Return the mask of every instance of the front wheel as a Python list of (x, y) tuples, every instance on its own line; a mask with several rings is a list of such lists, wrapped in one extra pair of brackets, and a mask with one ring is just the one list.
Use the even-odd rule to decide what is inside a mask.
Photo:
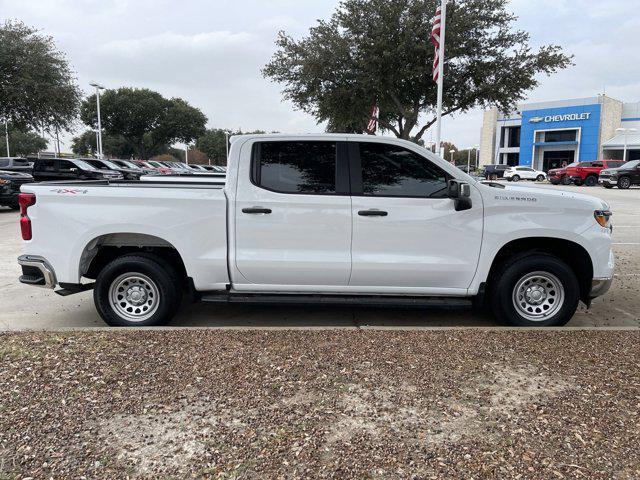
[(622, 177), (618, 179), (617, 184), (617, 185), (619, 189), (626, 189), (630, 188), (631, 184), (631, 181), (629, 177)]
[(129, 254), (117, 258), (106, 265), (97, 277), (94, 292), (94, 301), (99, 314), (109, 326), (151, 326), (165, 324), (173, 317), (180, 303), (182, 291), (175, 269), (161, 258), (150, 254)]
[(571, 184), (571, 179), (567, 176), (566, 175), (562, 177), (561, 181), (562, 185), (567, 185)]
[(492, 286), (492, 309), (499, 321), (516, 326), (536, 327), (541, 326), (561, 326), (569, 322), (577, 308), (580, 296), (578, 280), (569, 266), (557, 257), (546, 254), (528, 254), (514, 259), (504, 264), (498, 273)]
[(545, 179), (544, 175), (538, 175), (536, 179), (539, 182), (541, 182), (545, 180)]
[(583, 180), (579, 178), (575, 180), (574, 183), (577, 186), (582, 186), (584, 182), (583, 181)]

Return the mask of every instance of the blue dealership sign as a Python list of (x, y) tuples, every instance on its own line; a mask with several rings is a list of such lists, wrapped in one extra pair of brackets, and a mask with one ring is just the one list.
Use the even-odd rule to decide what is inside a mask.
[[(586, 105), (522, 111), (519, 164), (531, 166), (534, 146), (552, 147), (554, 142), (535, 142), (534, 131), (557, 130), (575, 128), (581, 128), (578, 161), (590, 161), (598, 159), (601, 104)], [(565, 145), (578, 142), (555, 142), (556, 145)]]

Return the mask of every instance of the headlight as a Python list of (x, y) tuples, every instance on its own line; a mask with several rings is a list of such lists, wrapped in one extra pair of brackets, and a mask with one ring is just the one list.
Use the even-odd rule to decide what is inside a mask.
[(594, 216), (596, 220), (602, 227), (607, 228), (611, 228), (611, 224), (610, 220), (613, 213), (609, 210), (595, 210), (594, 212)]

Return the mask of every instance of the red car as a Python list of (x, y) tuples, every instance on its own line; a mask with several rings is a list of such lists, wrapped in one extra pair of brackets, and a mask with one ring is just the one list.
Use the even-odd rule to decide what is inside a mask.
[(570, 164), (563, 167), (554, 169), (550, 169), (547, 173), (547, 177), (550, 182), (555, 185), (560, 184), (567, 185), (571, 183), (571, 179), (567, 174), (567, 168), (577, 167), (579, 162), (574, 162)]
[(566, 174), (575, 185), (580, 186), (580, 185), (593, 186), (597, 185), (600, 171), (606, 168), (616, 168), (622, 166), (624, 162), (621, 160), (597, 160), (599, 161), (585, 162), (579, 162), (577, 166), (567, 167)]

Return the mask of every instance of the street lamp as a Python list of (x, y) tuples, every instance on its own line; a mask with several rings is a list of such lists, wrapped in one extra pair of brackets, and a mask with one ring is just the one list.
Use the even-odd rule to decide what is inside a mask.
[(619, 132), (623, 133), (624, 137), (623, 159), (623, 162), (626, 162), (627, 158), (627, 133), (632, 133), (637, 132), (637, 128), (617, 128), (615, 132)]
[(450, 151), (451, 158), (450, 163), (454, 165), (455, 165), (454, 158), (453, 159), (454, 153), (458, 152), (456, 151), (458, 150), (452, 149)]
[(479, 167), (479, 150), (480, 146), (479, 145), (475, 145), (474, 147), (476, 151), (475, 154), (476, 152), (475, 164), (475, 168), (478, 169)]
[(94, 83), (90, 83), (90, 86), (95, 87), (96, 91), (97, 116), (98, 138), (97, 146), (98, 154), (98, 158), (103, 158), (102, 139), (101, 119), (100, 104), (100, 90), (106, 88), (96, 82), (92, 82)]

